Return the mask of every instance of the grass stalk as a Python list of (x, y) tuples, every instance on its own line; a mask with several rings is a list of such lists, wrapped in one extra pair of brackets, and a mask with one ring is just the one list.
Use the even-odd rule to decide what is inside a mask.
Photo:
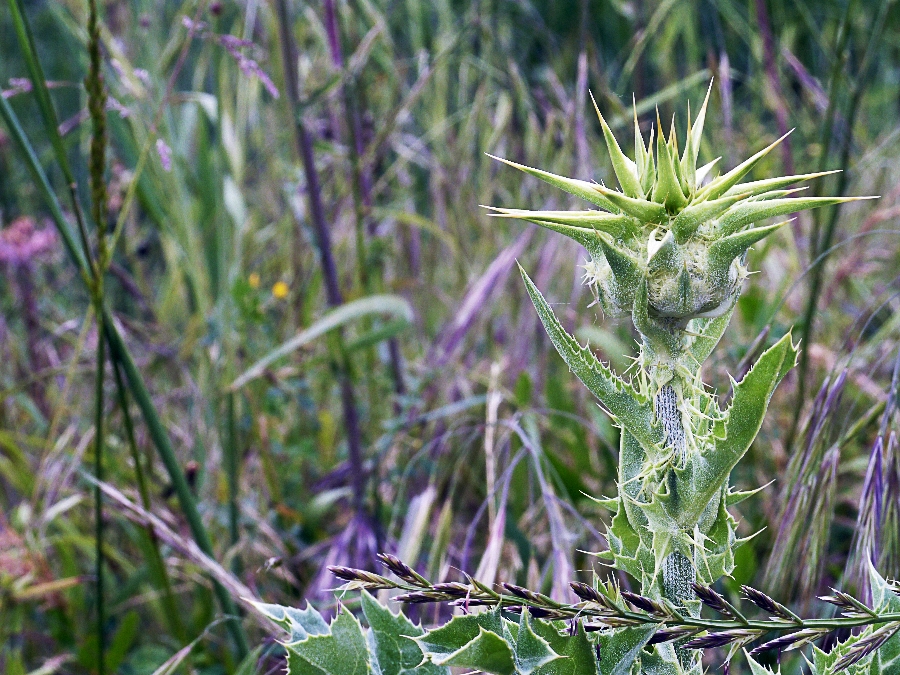
[(98, 335), (96, 357), (97, 364), (95, 384), (95, 423), (94, 472), (97, 482), (94, 487), (95, 517), (95, 552), (96, 558), (95, 575), (95, 587), (97, 606), (96, 626), (98, 650), (97, 671), (99, 675), (106, 675), (106, 661), (105, 657), (106, 645), (105, 633), (106, 615), (104, 587), (103, 545), (104, 539), (103, 516), (103, 500), (100, 485), (104, 480), (103, 454), (104, 450), (104, 380), (106, 356), (105, 351), (106, 344), (102, 336), (103, 315), (98, 313)]
[[(107, 342), (110, 360), (121, 366), (131, 392), (146, 424), (152, 441), (164, 465), (195, 542), (205, 554), (214, 557), (211, 541), (200, 517), (196, 501), (145, 383), (107, 307), (103, 304), (98, 313), (103, 319), (98, 321)], [(67, 252), (89, 288), (92, 282), (92, 265), (86, 256), (86, 251), (78, 244), (75, 236), (35, 152), (16, 115), (6, 99), (0, 95), (0, 115), (4, 120), (13, 139), (16, 143), (35, 182), (48, 207), (54, 224), (62, 239)], [(215, 593), (224, 613), (233, 618), (227, 625), (241, 659), (249, 652), (247, 640), (233, 599), (223, 585), (213, 580)], [(44, 127), (51, 139), (58, 132), (55, 113)], [(40, 79), (34, 83), (35, 90), (46, 89), (46, 81)], [(64, 173), (67, 161), (64, 155), (56, 155)], [(20, 10), (15, 0), (7, 0), (14, 13)], [(28, 53), (31, 48), (26, 41), (20, 45), (23, 53)]]
[[(286, 0), (276, 0), (286, 92), (292, 115), (295, 147), (302, 162), (306, 183), (306, 192), (315, 240), (323, 273), (328, 304), (332, 307), (340, 306), (343, 301), (322, 199), (321, 185), (315, 163), (312, 138), (302, 118), (297, 70), (297, 52), (292, 29), (291, 17)], [(341, 401), (352, 474), (353, 502), (357, 520), (367, 523), (368, 519), (365, 509), (366, 476), (364, 468), (361, 430), (355, 392), (351, 375), (351, 363), (344, 345), (343, 331), (337, 329), (330, 341), (335, 358), (334, 365), (341, 392)]]
[[(181, 617), (161, 552), (159, 539), (153, 527), (149, 525), (145, 530), (150, 554), (148, 561), (159, 585), (163, 593), (162, 602), (163, 610), (173, 631), (180, 641), (186, 644), (188, 640), (188, 634)], [(120, 365), (113, 360), (112, 366), (116, 387), (118, 404), (122, 414), (123, 424), (135, 472), (135, 479), (143, 508), (148, 512), (153, 511), (146, 476), (136, 440), (133, 421), (129, 408), (128, 391), (123, 378)]]
[[(873, 13), (868, 32), (869, 37), (861, 64), (854, 78), (846, 113), (846, 130), (843, 139), (838, 166), (841, 170), (837, 178), (837, 193), (843, 193), (848, 181), (849, 156), (852, 146), (853, 128), (861, 99), (867, 85), (866, 73), (884, 28), (886, 12), (892, 3), (888, 0), (881, 0), (878, 11)], [(838, 48), (829, 85), (828, 105), (822, 131), (822, 159), (820, 167), (826, 166), (832, 139), (835, 120), (835, 101), (838, 83), (848, 47), (850, 30), (849, 19), (854, 1), (849, 1), (842, 21)], [(810, 256), (812, 260), (831, 247), (841, 207), (837, 205), (813, 214), (813, 228), (810, 238)], [(802, 326), (802, 344), (812, 345), (815, 321), (826, 265), (818, 265), (812, 272)], [(801, 351), (798, 367), (798, 385), (797, 400), (802, 402), (805, 397), (809, 367), (809, 348)], [(785, 446), (791, 447), (798, 428), (802, 405), (797, 405)], [(823, 233), (821, 225), (827, 210), (827, 220)]]

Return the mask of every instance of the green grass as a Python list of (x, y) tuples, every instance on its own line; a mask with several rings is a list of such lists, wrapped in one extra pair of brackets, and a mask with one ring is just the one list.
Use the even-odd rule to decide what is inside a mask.
[[(574, 244), (526, 225), (487, 218), (479, 203), (562, 209), (577, 206), (555, 190), (494, 163), (485, 152), (564, 175), (615, 183), (586, 89), (614, 128), (630, 124), (630, 95), (635, 92), (642, 125), (701, 101), (710, 77), (716, 77), (701, 164), (723, 147), (725, 169), (777, 138), (779, 109), (788, 112), (791, 160), (798, 173), (836, 167), (845, 173), (823, 179), (822, 194), (881, 194), (883, 199), (804, 217), (751, 252), (751, 267), (762, 271), (747, 289), (707, 377), (725, 393), (760, 332), (803, 334), (807, 366), (779, 388), (763, 432), (733, 478), (738, 488), (778, 480), (762, 495), (739, 506), (743, 534), (768, 528), (743, 549), (735, 578), (802, 606), (830, 585), (856, 583), (843, 573), (853, 551), (860, 491), (883, 415), (898, 343), (898, 110), (895, 66), (900, 40), (900, 7), (888, 2), (884, 18), (862, 2), (768, 3), (781, 91), (773, 91), (755, 1), (529, 3), (353, 0), (335, 5), (343, 69), (335, 65), (324, 4), (286, 3), (299, 68), (295, 96), (286, 84), (277, 3), (162, 3), (134, 0), (102, 6), (103, 74), (115, 107), (107, 112), (112, 267), (105, 277), (104, 479), (137, 508), (104, 499), (106, 672), (149, 673), (198, 637), (181, 668), (204, 673), (236, 672), (241, 659), (235, 620), (215, 623), (240, 589), (273, 603), (334, 602), (324, 564), (371, 566), (376, 551), (398, 552), (433, 579), (454, 577), (456, 567), (549, 591), (557, 564), (587, 571), (605, 513), (582, 494), (613, 494), (617, 433), (552, 350), (512, 267), (514, 257), (527, 268), (563, 323), (615, 362), (634, 340), (632, 326), (601, 314), (579, 281), (585, 256)], [(14, 90), (9, 78), (47, 78), (47, 98), (20, 92), (6, 99), (34, 153), (30, 169), (7, 119), (0, 126), (0, 219), (5, 228), (22, 215), (69, 228), (52, 252), (22, 263), (2, 262), (0, 344), (0, 663), (7, 673), (29, 673), (60, 657), (59, 672), (98, 673), (92, 465), (98, 336), (74, 208), (91, 213), (88, 151), (92, 132), (82, 80), (89, 70), (86, 2), (25, 3), (35, 49), (21, 46), (8, 6), (0, 14), (0, 89)], [(816, 534), (802, 563), (770, 558), (790, 494), (802, 487), (810, 507), (784, 526)], [(824, 378), (849, 368), (841, 400), (818, 433), (807, 422)], [(296, 120), (309, 134), (323, 212), (318, 225), (311, 209)], [(253, 41), (242, 50), (278, 87), (277, 99), (221, 45), (220, 34)], [(307, 338), (238, 388), (234, 380), (305, 330)], [(244, 606), (246, 643), (260, 646), (268, 632)], [(328, 230), (336, 277), (323, 273), (320, 227)], [(885, 542), (884, 573), (900, 574), (896, 542)], [(772, 152), (758, 175), (780, 171), (787, 157)], [(327, 284), (335, 283), (348, 310), (332, 310)], [(275, 667), (278, 650), (267, 644), (261, 673)], [(490, 453), (485, 452), (486, 421), (497, 420)], [(96, 253), (97, 228), (88, 216), (87, 238)], [(833, 475), (822, 462), (829, 452), (840, 455)], [(316, 332), (340, 311), (339, 329)], [(190, 34), (184, 15), (208, 24)], [(165, 529), (148, 523), (144, 510), (162, 519)], [(272, 294), (276, 282), (287, 283), (287, 297)], [(810, 468), (798, 465), (810, 440)], [(359, 418), (354, 442), (346, 416)], [(213, 568), (191, 542), (220, 564)]]

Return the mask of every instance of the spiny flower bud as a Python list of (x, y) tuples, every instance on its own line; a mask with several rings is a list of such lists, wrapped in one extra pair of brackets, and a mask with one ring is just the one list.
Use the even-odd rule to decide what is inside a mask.
[(784, 190), (790, 185), (832, 173), (825, 172), (742, 182), (755, 165), (784, 140), (783, 136), (722, 176), (710, 177), (716, 161), (696, 167), (709, 97), (709, 91), (693, 126), (688, 118), (687, 139), (681, 154), (673, 117), (671, 129), (666, 139), (659, 117), (646, 146), (635, 114), (635, 159), (625, 156), (600, 111), (594, 103), (621, 192), (592, 182), (563, 177), (498, 158), (506, 163), (597, 205), (601, 210), (567, 211), (534, 211), (494, 208), (494, 216), (528, 220), (568, 236), (583, 245), (593, 258), (586, 268), (585, 281), (594, 288), (604, 309), (614, 314), (633, 313), (642, 280), (646, 284), (647, 312), (652, 319), (669, 320), (684, 326), (690, 319), (715, 317), (730, 309), (748, 273), (742, 261), (748, 248), (781, 227), (785, 222), (755, 228), (759, 221), (856, 199), (835, 197), (785, 198), (796, 190)]

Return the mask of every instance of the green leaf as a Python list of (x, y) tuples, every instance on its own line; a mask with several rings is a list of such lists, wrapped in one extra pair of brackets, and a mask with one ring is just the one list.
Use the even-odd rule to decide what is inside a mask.
[(622, 190), (627, 196), (635, 198), (643, 197), (643, 191), (639, 178), (636, 164), (625, 155), (620, 148), (611, 130), (600, 112), (592, 93), (590, 93), (591, 99), (601, 124), (613, 168)]
[(413, 316), (412, 306), (403, 298), (395, 295), (373, 295), (348, 302), (330, 311), (306, 329), (270, 352), (250, 367), (229, 386), (232, 391), (236, 390), (262, 375), (271, 364), (327, 333), (347, 323), (372, 314), (389, 314), (407, 323), (411, 323)]
[(372, 667), (368, 645), (363, 629), (359, 622), (347, 608), (342, 606), (340, 612), (330, 625), (328, 634), (311, 634), (306, 638), (297, 642), (286, 642), (285, 646), (289, 653), (289, 675), (368, 675), (375, 672)]
[(705, 118), (713, 83), (711, 80), (706, 95), (693, 127), (689, 124), (688, 134), (684, 154), (682, 158), (682, 169), (692, 184), (696, 184), (697, 178), (696, 165), (698, 156), (705, 122)]
[(691, 353), (698, 367), (705, 362), (720, 340), (731, 319), (737, 305), (736, 297), (730, 308), (718, 317), (695, 320), (695, 331), (699, 335), (694, 338), (690, 348)]
[(508, 165), (518, 169), (565, 191), (581, 198), (607, 210), (614, 212), (618, 210), (614, 203), (598, 192), (596, 183), (564, 177), (541, 170), (523, 165), (493, 155), (487, 154), (493, 159), (503, 162)]
[[(746, 452), (755, 438), (761, 426), (770, 400), (777, 386), (790, 369), (796, 364), (798, 351), (791, 341), (789, 332), (764, 353), (740, 383), (734, 383), (734, 396), (724, 424), (724, 436), (715, 438), (714, 444), (703, 453), (691, 455), (684, 469), (675, 469), (678, 486), (676, 490), (681, 499), (677, 515), (680, 525), (693, 526), (708, 503), (722, 486), (733, 468)], [(672, 516), (676, 513), (670, 509)]]
[(568, 632), (568, 624), (563, 623), (565, 634), (561, 633), (554, 622), (535, 620), (532, 624), (534, 632), (545, 640), (553, 651), (561, 657), (537, 669), (533, 675), (598, 675), (598, 665), (593, 646), (589, 640), (580, 621), (578, 622), (575, 634), (571, 636)]
[[(897, 587), (889, 585), (870, 563), (869, 569), (870, 585), (872, 591), (873, 605), (880, 612), (900, 613), (900, 598), (897, 594)], [(886, 675), (900, 675), (900, 632), (897, 632), (878, 649), (878, 657), (880, 672)]]
[(371, 629), (375, 655), (382, 675), (403, 675), (407, 673), (415, 673), (419, 675), (449, 675), (449, 670), (427, 662), (423, 663), (423, 654), (417, 643), (410, 639), (423, 635), (425, 631), (422, 627), (414, 624), (401, 612), (394, 614), (386, 607), (378, 602), (371, 594), (363, 590), (361, 596), (363, 612)]
[(655, 624), (648, 625), (631, 627), (614, 630), (601, 636), (600, 641), (600, 657), (599, 670), (602, 675), (629, 675), (632, 665), (640, 655), (642, 650), (659, 627)]
[(329, 627), (319, 612), (308, 603), (306, 609), (300, 609), (271, 604), (257, 603), (252, 603), (258, 611), (271, 620), (284, 628), (291, 635), (287, 642), (295, 642), (306, 639), (309, 635), (328, 635)]
[(775, 675), (780, 672), (780, 667), (778, 671), (773, 671), (767, 667), (763, 666), (756, 661), (745, 651), (745, 655), (750, 666), (751, 674), (754, 675)]
[(721, 236), (727, 237), (749, 225), (766, 219), (826, 206), (874, 198), (875, 197), (803, 197), (798, 198), (774, 199), (748, 202), (734, 207), (719, 223), (718, 232)]
[(645, 223), (662, 223), (667, 217), (666, 208), (661, 204), (643, 199), (629, 197), (625, 194), (596, 184), (591, 184), (592, 188), (604, 197), (620, 211)]
[(599, 361), (590, 349), (580, 346), (574, 338), (567, 333), (538, 289), (520, 266), (520, 270), (527, 289), (539, 316), (553, 344), (570, 369), (601, 402), (622, 427), (628, 430), (648, 452), (663, 441), (661, 428), (653, 423), (650, 402), (638, 393), (630, 384), (623, 381)]
[(434, 656), (442, 657), (454, 652), (477, 637), (483, 628), (498, 635), (504, 634), (503, 620), (497, 611), (492, 611), (479, 614), (472, 614), (464, 616), (455, 616), (445, 625), (425, 632), (422, 636), (413, 638), (428, 659)]
[(735, 259), (742, 254), (752, 245), (778, 230), (789, 221), (785, 221), (771, 225), (755, 228), (736, 233), (714, 242), (709, 248), (708, 255), (711, 275), (725, 274)]
[(521, 611), (519, 626), (515, 644), (514, 658), (517, 675), (531, 675), (544, 666), (559, 659), (560, 655), (553, 650), (545, 639), (535, 633), (531, 625), (529, 611)]
[(737, 184), (728, 190), (724, 196), (742, 194), (746, 193), (752, 196), (759, 195), (773, 190), (777, 190), (788, 186), (797, 182), (805, 181), (840, 172), (841, 170), (827, 171), (789, 176), (784, 176)]
[(492, 632), (480, 627), (477, 636), (456, 651), (446, 655), (432, 657), (434, 664), (476, 669), (481, 672), (493, 675), (512, 675), (516, 672), (512, 649), (505, 639)]
[(534, 211), (488, 207), (499, 213), (488, 214), (492, 217), (522, 219), (567, 236), (582, 245), (595, 257), (602, 255), (599, 242), (599, 231), (618, 237), (622, 235), (626, 228), (630, 229), (632, 221), (630, 217), (619, 214), (611, 214), (600, 211)]

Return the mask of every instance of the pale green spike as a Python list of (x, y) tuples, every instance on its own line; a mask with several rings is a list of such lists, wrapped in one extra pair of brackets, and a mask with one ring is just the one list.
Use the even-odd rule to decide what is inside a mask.
[(747, 193), (753, 196), (761, 194), (768, 191), (782, 188), (796, 182), (806, 181), (840, 172), (841, 170), (834, 170), (812, 173), (766, 179), (737, 184), (728, 190), (724, 195), (743, 193)]
[(693, 139), (691, 117), (690, 102), (688, 102), (686, 138), (684, 152), (681, 158), (680, 163), (682, 174), (686, 181), (688, 193), (693, 192), (696, 186), (696, 167), (690, 160), (694, 156), (692, 149)]
[(705, 198), (712, 199), (717, 198), (725, 194), (728, 190), (734, 186), (764, 157), (773, 149), (781, 143), (794, 130), (791, 130), (774, 142), (765, 148), (761, 150), (727, 173), (715, 179), (699, 193)]
[(805, 198), (778, 199), (748, 202), (734, 207), (727, 215), (720, 220), (718, 232), (721, 236), (728, 236), (751, 224), (768, 218), (781, 216), (820, 207), (867, 199), (872, 199), (877, 197), (803, 197)]
[(786, 197), (808, 189), (808, 186), (801, 187), (785, 190), (774, 190), (764, 193), (753, 198), (752, 201), (756, 202), (769, 201)]
[(633, 96), (634, 123), (635, 135), (635, 163), (641, 188), (641, 196), (645, 195), (647, 191), (644, 187), (645, 178), (647, 171), (647, 152), (640, 129), (638, 117), (636, 109), (636, 104)]
[[(713, 80), (711, 80), (707, 93), (696, 120), (690, 132), (690, 139), (689, 143), (691, 150), (691, 155), (687, 154), (687, 144), (685, 151), (685, 157), (689, 166), (696, 167), (701, 141), (707, 108), (713, 84)], [(697, 171), (696, 184), (700, 184), (701, 180)]]
[(489, 214), (490, 216), (515, 218), (528, 221), (550, 230), (568, 237), (583, 246), (595, 258), (603, 255), (603, 250), (599, 243), (597, 230), (588, 228), (576, 227), (557, 223), (552, 221), (542, 220), (520, 216), (515, 216), (504, 214)]
[(687, 207), (672, 221), (671, 228), (678, 243), (684, 243), (695, 233), (701, 224), (718, 217), (738, 202), (745, 199), (747, 195), (726, 196), (716, 200), (710, 200), (692, 204)]
[(645, 162), (642, 175), (642, 187), (644, 195), (650, 195), (656, 178), (656, 174), (654, 156), (653, 152), (655, 129), (651, 126), (650, 138), (646, 149)]
[(618, 246), (605, 235), (598, 233), (599, 242), (604, 256), (618, 283), (625, 288), (635, 288), (640, 279), (644, 278), (644, 270), (639, 260), (629, 251)]
[(602, 115), (591, 92), (591, 99), (601, 124), (613, 168), (623, 192), (630, 197), (638, 198), (643, 196), (636, 164), (625, 155), (620, 148), (616, 139)]
[(756, 228), (736, 233), (713, 242), (710, 246), (708, 253), (711, 273), (715, 274), (726, 271), (733, 261), (755, 243), (771, 234), (790, 221), (784, 221), (773, 225)]
[(726, 495), (726, 502), (727, 506), (733, 506), (749, 498), (754, 496), (771, 485), (776, 481), (772, 480), (764, 485), (754, 489), (743, 491), (734, 491), (729, 489)]
[(662, 130), (661, 123), (657, 114), (657, 123), (658, 133), (656, 146), (657, 152), (657, 178), (652, 197), (654, 202), (664, 204), (668, 213), (675, 213), (686, 205), (687, 200), (682, 191), (677, 175), (674, 161)]
[(619, 210), (611, 202), (595, 190), (596, 185), (591, 182), (568, 178), (523, 165), (486, 153), (490, 157), (538, 178), (569, 193), (579, 197), (613, 213)]
[(666, 210), (664, 206), (649, 200), (633, 198), (600, 185), (592, 184), (592, 188), (609, 201), (616, 209), (645, 223), (658, 223), (664, 221), (667, 216)]
[(547, 223), (554, 223), (564, 226), (569, 226), (580, 229), (597, 230), (607, 233), (615, 237), (619, 237), (633, 229), (633, 219), (626, 215), (609, 213), (595, 210), (579, 211), (553, 211), (510, 209), (487, 206), (483, 206), (496, 212), (487, 215), (491, 217), (522, 219), (540, 224)]
[(705, 180), (713, 168), (722, 158), (718, 157), (696, 170), (695, 179), (695, 185), (698, 186)]

